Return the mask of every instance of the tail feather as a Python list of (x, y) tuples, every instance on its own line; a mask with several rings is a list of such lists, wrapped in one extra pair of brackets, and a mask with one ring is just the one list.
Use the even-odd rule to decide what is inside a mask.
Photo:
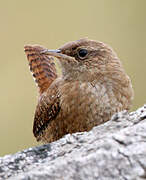
[(36, 82), (39, 88), (39, 92), (42, 93), (48, 89), (48, 88), (51, 84), (57, 77), (57, 74), (55, 66), (54, 59), (53, 58), (48, 56), (49, 55), (41, 54), (40, 52), (45, 49), (44, 48), (40, 46), (32, 46), (28, 45), (24, 47), (25, 52), (27, 56), (27, 58), (29, 62), (30, 71), (31, 71)]

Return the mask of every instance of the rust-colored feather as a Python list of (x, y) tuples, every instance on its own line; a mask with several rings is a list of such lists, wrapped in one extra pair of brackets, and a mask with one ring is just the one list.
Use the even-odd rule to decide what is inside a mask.
[(24, 47), (27, 58), (29, 62), (30, 69), (33, 74), (33, 76), (35, 79), (35, 81), (38, 85), (40, 93), (41, 94), (48, 89), (48, 88), (51, 84), (57, 77), (57, 75), (55, 65), (53, 58), (48, 56), (49, 55), (41, 54), (40, 52), (45, 49), (44, 48), (40, 46), (35, 46), (27, 45)]

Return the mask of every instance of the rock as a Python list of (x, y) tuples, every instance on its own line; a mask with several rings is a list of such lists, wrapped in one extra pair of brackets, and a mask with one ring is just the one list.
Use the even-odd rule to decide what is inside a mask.
[(63, 138), (57, 141), (50, 144), (43, 145), (38, 147), (30, 148), (12, 155), (7, 155), (1, 158), (0, 159), (0, 179), (19, 180), (44, 180), (49, 179), (53, 180), (57, 179), (72, 180), (92, 180), (96, 179), (105, 180), (141, 180), (146, 179), (146, 104), (143, 107), (134, 112), (129, 113), (125, 111), (115, 114), (110, 121), (106, 123), (93, 128), (90, 132), (75, 133), (71, 135), (67, 135)]

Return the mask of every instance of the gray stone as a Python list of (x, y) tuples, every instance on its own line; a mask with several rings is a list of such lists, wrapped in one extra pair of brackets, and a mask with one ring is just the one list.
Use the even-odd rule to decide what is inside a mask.
[(67, 135), (61, 139), (57, 141), (50, 144), (43, 145), (38, 147), (30, 148), (12, 155), (7, 155), (1, 158), (0, 159), (0, 179), (19, 180), (44, 180), (49, 179), (53, 180), (57, 179), (68, 180), (92, 180), (96, 179), (103, 180), (142, 180), (146, 179), (146, 104), (141, 108), (140, 108), (134, 112), (129, 113), (125, 111), (115, 114), (110, 121), (106, 123), (99, 126), (95, 127), (89, 132), (76, 133), (71, 135)]

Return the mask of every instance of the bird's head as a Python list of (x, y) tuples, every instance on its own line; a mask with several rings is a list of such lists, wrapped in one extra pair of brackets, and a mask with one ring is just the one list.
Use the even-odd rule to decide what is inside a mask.
[(122, 68), (120, 60), (117, 57), (114, 51), (107, 45), (101, 42), (100, 42), (93, 40), (89, 40), (88, 38), (84, 38), (76, 41), (70, 42), (64, 45), (58, 49), (56, 50), (49, 50), (47, 49), (42, 52), (46, 54), (57, 58), (60, 62), (62, 67), (63, 75), (66, 78), (71, 79), (69, 78), (77, 79), (81, 79), (86, 80), (94, 75), (98, 76), (98, 74), (103, 74), (103, 75), (109, 71), (115, 71), (115, 67), (120, 69)]

